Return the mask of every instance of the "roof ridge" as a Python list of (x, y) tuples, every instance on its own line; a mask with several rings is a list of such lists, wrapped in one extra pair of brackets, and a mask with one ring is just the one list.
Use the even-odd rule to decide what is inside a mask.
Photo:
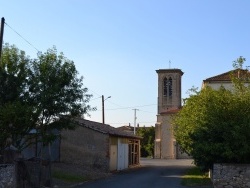
[(204, 80), (209, 80), (220, 77), (226, 75), (227, 75), (232, 72), (236, 70), (229, 70), (231, 71), (224, 72), (224, 73), (213, 76), (206, 79)]
[(84, 127), (97, 131), (101, 133), (106, 134), (117, 136), (125, 137), (136, 138), (140, 138), (140, 137), (118, 129), (107, 124), (105, 124), (88, 120), (81, 118), (74, 118), (72, 119), (74, 123), (79, 125), (80, 126)]
[(233, 80), (231, 78), (231, 73), (237, 73), (237, 71), (249, 71), (246, 69), (242, 69), (238, 68), (238, 69), (231, 70), (223, 73), (222, 74), (218, 74), (218, 75), (207, 78), (208, 79), (203, 80), (204, 82), (209, 81), (229, 81)]

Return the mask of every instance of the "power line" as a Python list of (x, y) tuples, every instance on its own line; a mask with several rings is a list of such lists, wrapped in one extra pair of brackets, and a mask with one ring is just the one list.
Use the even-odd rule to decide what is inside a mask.
[(119, 105), (110, 101), (108, 101), (109, 103), (113, 104), (122, 108), (124, 108), (124, 106)]
[(157, 121), (151, 121), (149, 122), (137, 122), (140, 123), (155, 123)]
[[(108, 102), (115, 105), (120, 107), (121, 108), (117, 108), (105, 109), (105, 111), (110, 110), (108, 111), (117, 110), (131, 109), (134, 108), (140, 108), (148, 106), (154, 106), (158, 104), (149, 104), (137, 106), (133, 106), (125, 107), (112, 102), (109, 100), (106, 101)], [(95, 98), (90, 100), (91, 101), (101, 98), (101, 95), (94, 91), (90, 89), (85, 85), (83, 84), (84, 86), (88, 88), (88, 90), (93, 92), (94, 93), (100, 97)], [(141, 110), (139, 111), (150, 113), (154, 113), (156, 112), (152, 112)], [(102, 111), (100, 110), (95, 110), (98, 111)]]
[(153, 106), (157, 104), (150, 104), (148, 105), (135, 106), (125, 107), (120, 108), (106, 109), (107, 110), (114, 110), (125, 109), (138, 108), (149, 106)]
[(97, 97), (93, 99), (89, 100), (90, 101), (97, 100), (95, 99), (100, 99), (101, 97), (102, 96), (98, 97)]
[[(130, 124), (127, 122), (119, 122), (121, 123), (117, 122), (109, 122), (106, 124), (124, 124), (122, 125), (126, 124)], [(143, 123), (155, 123), (156, 121), (142, 122), (139, 121), (138, 123), (140, 124)]]
[(90, 89), (89, 88), (89, 87), (84, 84), (82, 85), (85, 87), (90, 91), (91, 91), (98, 96), (100, 97), (103, 96), (94, 91)]
[(9, 25), (5, 22), (6, 25), (13, 31), (18, 35), (31, 46), (36, 50), (38, 51), (36, 52), (42, 52), (40, 51), (33, 45), (20, 34)]
[(151, 113), (155, 113), (157, 112), (152, 112), (148, 111), (140, 110), (142, 112)]
[[(147, 106), (153, 106), (157, 104), (150, 104), (152, 105), (148, 105), (136, 106), (124, 107), (120, 108), (106, 109), (105, 108), (105, 112), (107, 110), (111, 111), (114, 110), (123, 110), (135, 108), (137, 108), (141, 107), (139, 108)], [(153, 113), (155, 112), (143, 111), (141, 112)], [(96, 111), (100, 111), (102, 110), (98, 110)]]

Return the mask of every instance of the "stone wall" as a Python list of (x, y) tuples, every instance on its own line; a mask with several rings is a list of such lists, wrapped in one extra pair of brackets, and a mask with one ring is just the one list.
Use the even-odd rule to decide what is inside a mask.
[(51, 179), (50, 175), (51, 175), (49, 166), (44, 162), (40, 163), (40, 161), (29, 161), (22, 159), (18, 159), (15, 163), (11, 164), (0, 164), (0, 188), (14, 188), (18, 187), (19, 188), (23, 187), (28, 188), (39, 188), (42, 186), (50, 187), (51, 183)]
[(15, 165), (13, 164), (1, 164), (0, 167), (0, 188), (12, 188), (16, 187), (16, 184), (15, 179), (16, 181), (15, 174)]
[(214, 188), (249, 188), (250, 186), (250, 164), (214, 164), (213, 168), (213, 172), (212, 179), (214, 186)]
[(75, 130), (65, 130), (61, 132), (61, 136), (60, 159), (61, 162), (81, 165), (85, 167), (97, 168), (104, 171), (109, 171), (109, 135), (101, 133), (85, 127), (78, 126)]

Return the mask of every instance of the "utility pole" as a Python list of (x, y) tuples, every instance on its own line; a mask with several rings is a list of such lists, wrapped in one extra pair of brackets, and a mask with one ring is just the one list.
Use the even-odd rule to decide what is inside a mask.
[(102, 123), (105, 124), (104, 110), (104, 95), (102, 95)]
[(104, 95), (102, 95), (102, 123), (105, 124), (105, 120), (104, 107), (104, 101), (108, 99), (109, 98), (111, 98), (111, 96), (110, 96), (105, 99), (104, 100)]
[(136, 111), (140, 109), (131, 109), (134, 110), (134, 136), (136, 133), (136, 129), (135, 131), (136, 127), (136, 119), (137, 119), (136, 115)]
[(1, 59), (2, 52), (3, 40), (4, 26), (5, 21), (4, 17), (2, 17), (1, 21), (1, 25), (0, 38), (0, 61)]

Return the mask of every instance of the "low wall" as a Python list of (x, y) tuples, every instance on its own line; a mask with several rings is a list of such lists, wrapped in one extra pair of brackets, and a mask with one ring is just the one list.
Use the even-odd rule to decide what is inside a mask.
[(212, 179), (214, 186), (214, 188), (239, 188), (237, 187), (244, 188), (249, 188), (250, 186), (250, 164), (214, 164), (213, 168), (213, 172)]
[(16, 186), (16, 184), (15, 179), (16, 181), (15, 172), (15, 165), (13, 164), (1, 164), (0, 167), (0, 187), (3, 188), (15, 188)]
[(31, 161), (19, 160), (12, 164), (0, 164), (0, 188), (19, 188), (23, 187), (28, 188), (40, 188), (41, 186), (50, 187), (52, 183), (51, 180), (51, 176), (49, 164), (47, 161), (42, 161), (41, 165), (40, 166), (40, 161)]

